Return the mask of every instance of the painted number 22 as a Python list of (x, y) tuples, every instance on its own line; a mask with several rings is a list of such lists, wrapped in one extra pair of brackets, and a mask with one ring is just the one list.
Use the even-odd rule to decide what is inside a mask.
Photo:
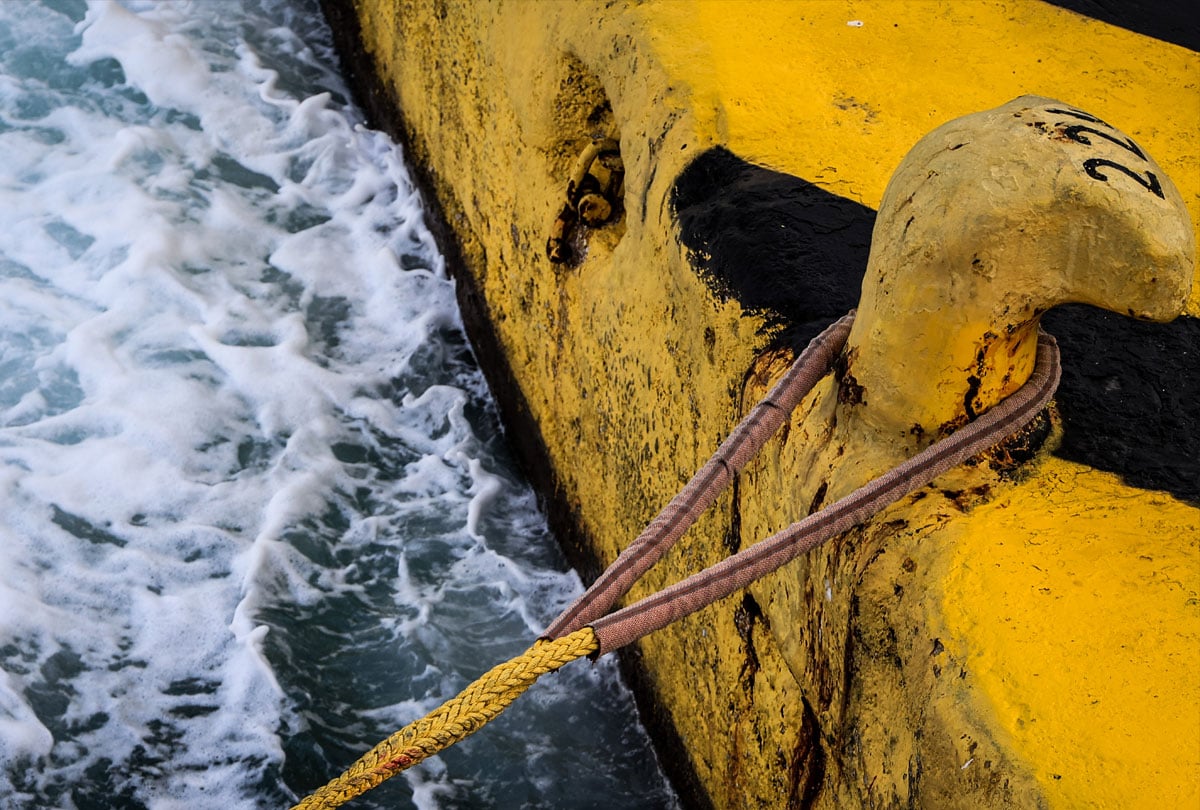
[[(1086, 174), (1095, 179), (1105, 182), (1109, 180), (1107, 169), (1116, 170), (1124, 174), (1144, 188), (1161, 199), (1165, 199), (1161, 184), (1153, 172), (1146, 170), (1144, 175), (1126, 166), (1109, 159), (1099, 158), (1091, 158), (1084, 161), (1083, 168)], [(1059, 122), (1060, 131), (1063, 137), (1085, 145), (1092, 145), (1091, 137), (1100, 137), (1130, 152), (1138, 159), (1145, 162), (1146, 156), (1134, 141), (1121, 135), (1103, 131), (1088, 125), (1067, 125)], [(1114, 129), (1100, 119), (1078, 110), (1052, 108), (1045, 111), (1049, 113), (1065, 115), (1110, 129)]]

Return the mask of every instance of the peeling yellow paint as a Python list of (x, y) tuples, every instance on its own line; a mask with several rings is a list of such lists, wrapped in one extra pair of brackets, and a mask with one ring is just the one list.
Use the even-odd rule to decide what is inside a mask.
[[(702, 0), (698, 2), (657, 2), (638, 7), (668, 70), (693, 85), (695, 103), (710, 105), (721, 140), (746, 159), (802, 177), (835, 193), (877, 208), (893, 169), (920, 137), (944, 122), (1030, 93), (1061, 99), (1117, 124), (1153, 155), (1180, 187), (1194, 223), (1200, 223), (1200, 54), (1038, 2), (941, 3), (888, 0), (868, 2), (794, 2), (790, 0)], [(1194, 282), (1188, 313), (1200, 317), (1200, 283)]]
[[(921, 136), (950, 119), (1032, 92), (1055, 97), (1105, 117), (1136, 138), (1176, 182), (1195, 223), (1200, 220), (1200, 56), (1039, 3), (795, 2), (510, 2), (353, 0), (378, 73), (404, 113), (411, 158), (424, 165), (557, 476), (560, 492), (598, 560), (608, 563), (674, 493), (770, 382), (745, 378), (765, 342), (760, 319), (713, 295), (691, 270), (670, 211), (670, 185), (695, 154), (713, 144), (875, 207), (895, 166)], [(923, 803), (935, 807), (1135, 805), (1153, 778), (1167, 806), (1194, 798), (1200, 716), (1196, 697), (1196, 542), (1199, 509), (1125, 487), (1110, 476), (1048, 459), (1015, 488), (981, 467), (960, 469), (846, 537), (754, 586), (762, 617), (746, 619), (731, 599), (641, 642), (646, 679), (715, 807), (772, 807), (797, 799), (816, 775), (810, 745), (827, 755), (817, 807)], [(826, 380), (738, 483), (633, 593), (639, 596), (725, 556), (728, 541), (748, 543), (799, 518), (820, 494), (827, 502), (879, 472), (886, 455), (859, 441), (830, 445), (837, 390)], [(551, 266), (543, 250), (572, 164), (584, 143), (617, 133), (626, 171), (625, 213), (620, 225), (591, 232), (578, 267)], [(1046, 579), (1033, 578), (1016, 557), (1031, 529), (1056, 536)], [(1141, 607), (1145, 620), (1091, 630), (1078, 591), (1101, 616), (1117, 601)], [(1157, 657), (1161, 679), (1187, 682), (1155, 699), (1138, 684)], [(1025, 373), (1019, 359), (1001, 352), (990, 363)], [(1200, 281), (1193, 281), (1187, 311), (1200, 317)], [(1194, 601), (1176, 606), (1169, 571)], [(1050, 626), (1071, 627), (1071, 643), (1057, 645)], [(1064, 674), (1053, 679), (1037, 667), (1053, 658)], [(1102, 703), (1084, 705), (1080, 682)], [(1004, 619), (1022, 612), (1027, 633)], [(1129, 553), (1150, 544), (1153, 562)]]

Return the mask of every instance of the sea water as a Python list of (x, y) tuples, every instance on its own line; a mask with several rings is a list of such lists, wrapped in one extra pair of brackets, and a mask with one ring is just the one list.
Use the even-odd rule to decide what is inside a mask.
[[(279, 808), (326, 781), (379, 739), (450, 697), (481, 672), (521, 651), (581, 587), (558, 553), (527, 485), (515, 471), (456, 312), (454, 294), (396, 144), (363, 126), (340, 78), (315, 0), (196, 0), (190, 3), (3, 0), (0, 4), (0, 808)], [(350, 805), (360, 807), (644, 808), (675, 805), (610, 662), (577, 662), (544, 679), (492, 726)]]

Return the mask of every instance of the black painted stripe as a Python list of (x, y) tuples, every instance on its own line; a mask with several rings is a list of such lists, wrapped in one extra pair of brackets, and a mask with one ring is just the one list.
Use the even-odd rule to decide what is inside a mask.
[(1178, 45), (1194, 51), (1200, 51), (1200, 9), (1194, 0), (1043, 0), (1050, 4), (1111, 25)]
[[(765, 315), (778, 340), (798, 348), (845, 311), (857, 305), (876, 212), (798, 178), (750, 164), (720, 146), (697, 157), (676, 179), (671, 198), (683, 242), (698, 273), (720, 297), (736, 299), (747, 309)], [(1060, 342), (1064, 374), (1057, 398), (1066, 428), (1061, 457), (1121, 475), (1132, 487), (1163, 490), (1200, 505), (1200, 318), (1185, 317), (1168, 324), (1143, 323), (1087, 306), (1066, 306), (1046, 314), (1045, 326)]]

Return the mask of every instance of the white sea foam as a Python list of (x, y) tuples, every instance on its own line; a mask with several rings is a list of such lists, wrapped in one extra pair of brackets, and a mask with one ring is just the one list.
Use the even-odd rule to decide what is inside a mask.
[[(0, 5), (0, 806), (26, 807), (277, 807), (320, 782), (383, 733), (438, 703), (483, 669), (520, 649), (579, 586), (563, 569), (529, 494), (500, 461), (481, 380), (466, 358), (452, 292), (395, 144), (360, 126), (313, 27), (315, 9), (280, 0), (222, 3), (92, 2), (72, 21), (70, 0)], [(608, 665), (561, 675), (493, 736), (406, 775), (379, 805), (576, 804), (569, 793), (628, 795), (628, 807), (670, 803), (642, 744), (579, 787), (552, 775), (590, 757), (562, 740), (606, 748), (632, 733), (628, 702)], [(547, 766), (545, 750), (558, 746), (566, 760)], [(524, 722), (544, 729), (528, 736), (512, 730)]]

